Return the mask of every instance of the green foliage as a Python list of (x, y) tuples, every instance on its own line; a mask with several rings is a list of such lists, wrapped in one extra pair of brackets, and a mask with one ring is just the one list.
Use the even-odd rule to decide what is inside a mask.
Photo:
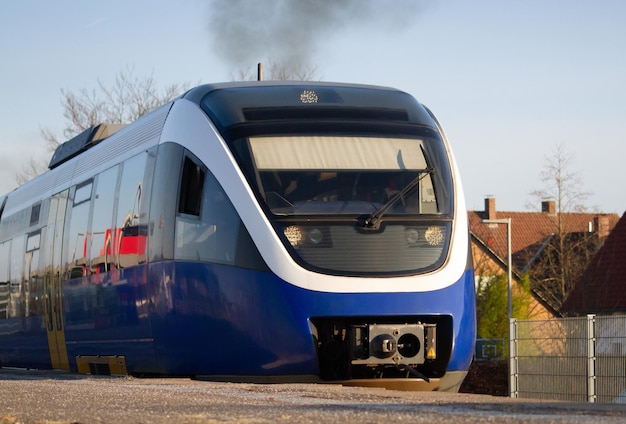
[(514, 290), (513, 297), (512, 310), (513, 318), (520, 319), (530, 319), (530, 311), (532, 299), (530, 284), (530, 279), (528, 273), (526, 273), (521, 280), (517, 281), (517, 290)]
[(477, 285), (477, 330), (479, 338), (506, 338), (508, 326), (507, 322), (507, 277), (504, 275), (490, 278), (481, 277)]
[[(477, 288), (477, 328), (479, 337), (484, 338), (507, 338), (508, 330), (508, 287), (506, 275), (500, 275), (489, 278), (482, 278), (478, 281)], [(521, 281), (513, 283), (512, 313), (514, 318), (525, 319), (529, 317), (529, 311), (532, 299), (529, 288), (530, 286), (528, 276), (525, 276)]]

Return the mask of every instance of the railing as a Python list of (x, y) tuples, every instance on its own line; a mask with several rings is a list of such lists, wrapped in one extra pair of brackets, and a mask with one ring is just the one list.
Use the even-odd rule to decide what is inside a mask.
[(543, 320), (511, 320), (510, 327), (511, 334), (510, 353), (510, 397), (546, 399), (583, 402), (612, 403), (626, 403), (626, 316), (603, 316), (590, 315), (586, 317)]

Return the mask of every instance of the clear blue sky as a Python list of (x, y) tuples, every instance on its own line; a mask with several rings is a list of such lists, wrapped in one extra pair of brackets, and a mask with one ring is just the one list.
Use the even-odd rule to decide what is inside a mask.
[[(483, 210), (485, 195), (495, 196), (498, 210), (527, 210), (527, 203), (539, 204), (529, 193), (543, 186), (539, 175), (557, 143), (574, 156), (569, 170), (580, 173), (590, 209), (623, 214), (626, 209), (626, 2), (619, 0), (559, 1), (369, 0), (269, 1), (221, 0), (139, 1), (24, 0), (0, 2), (0, 117), (0, 192), (4, 193), (16, 187), (14, 176), (32, 157), (47, 157), (39, 131), (43, 126), (60, 134), (65, 125), (60, 90), (96, 89), (98, 80), (110, 85), (119, 71), (132, 66), (136, 77), (152, 75), (160, 86), (176, 83), (202, 83), (229, 80), (242, 66), (254, 70), (257, 62), (292, 57), (316, 65), (318, 79), (394, 86), (410, 93), (433, 110), (448, 133), (461, 172), (469, 209)], [(309, 10), (285, 12), (277, 6), (284, 3), (317, 5)], [(238, 26), (223, 29), (219, 22), (228, 22)]]

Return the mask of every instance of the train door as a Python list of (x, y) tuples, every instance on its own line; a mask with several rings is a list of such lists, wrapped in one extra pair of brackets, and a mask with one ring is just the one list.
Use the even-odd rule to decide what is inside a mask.
[(64, 223), (69, 189), (52, 196), (50, 204), (44, 254), (46, 263), (44, 278), (45, 321), (49, 348), (53, 369), (69, 369), (69, 364), (66, 346), (62, 304), (61, 267)]

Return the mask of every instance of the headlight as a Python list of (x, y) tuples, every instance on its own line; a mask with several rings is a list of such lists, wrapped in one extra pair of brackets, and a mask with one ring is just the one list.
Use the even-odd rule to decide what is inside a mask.
[(296, 248), (300, 246), (302, 242), (302, 232), (299, 227), (295, 226), (288, 226), (283, 231), (285, 236), (293, 247)]
[(418, 242), (419, 240), (419, 233), (417, 229), (413, 228), (407, 228), (405, 231), (405, 235), (407, 243), (410, 244), (414, 244)]
[(321, 230), (316, 228), (313, 228), (308, 234), (308, 239), (311, 243), (315, 244), (319, 244), (323, 240), (324, 236)]
[(445, 227), (439, 226), (429, 226), (424, 233), (424, 237), (430, 246), (439, 246), (443, 244), (445, 240)]
[(330, 234), (328, 229), (324, 227), (309, 227), (305, 226), (289, 225), (283, 229), (283, 233), (291, 245), (293, 247), (297, 249), (306, 247), (310, 248), (315, 247), (331, 247), (332, 245)]

